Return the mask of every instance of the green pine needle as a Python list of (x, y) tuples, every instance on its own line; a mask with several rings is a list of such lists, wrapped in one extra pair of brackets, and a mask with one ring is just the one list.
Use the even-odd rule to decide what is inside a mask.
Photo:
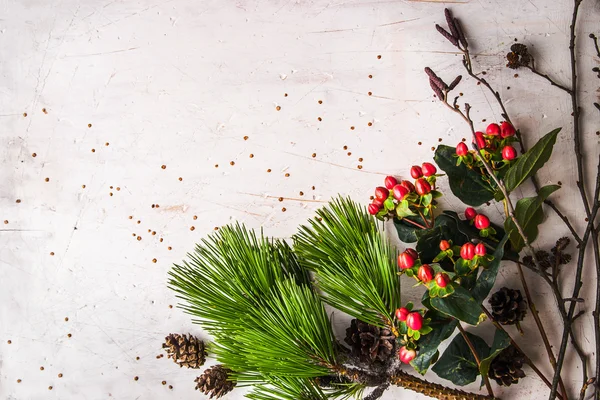
[(346, 399), (352, 396), (361, 397), (365, 387), (362, 385), (354, 383), (337, 385), (332, 388), (321, 388), (312, 379), (292, 377), (269, 377), (266, 384), (257, 385), (254, 391), (247, 395), (248, 398), (256, 400), (316, 400), (339, 399)]
[(367, 213), (365, 209), (348, 198), (338, 197), (327, 206), (317, 211), (317, 218), (310, 221), (310, 226), (302, 226), (299, 233), (294, 238), (295, 242), (294, 249), (300, 258), (300, 264), (315, 272), (319, 288), (323, 293), (324, 300), (334, 307), (366, 322), (381, 327), (389, 326), (394, 312), (401, 305), (400, 294), (400, 281), (397, 275), (396, 253), (387, 240), (382, 237), (377, 227), (376, 220)]

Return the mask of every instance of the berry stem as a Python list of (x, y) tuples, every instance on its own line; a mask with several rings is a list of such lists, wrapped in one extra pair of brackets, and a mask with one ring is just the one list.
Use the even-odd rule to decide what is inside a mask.
[(426, 227), (418, 223), (407, 218), (402, 218), (401, 220), (418, 227), (421, 229), (427, 229)]
[[(460, 322), (458, 322), (457, 326), (461, 334), (468, 346), (475, 360), (479, 370), (480, 368), (481, 361), (474, 346), (469, 338), (466, 333)], [(482, 374), (482, 378), (485, 384), (487, 390), (490, 397), (495, 397), (489, 379), (487, 375), (483, 376)]]

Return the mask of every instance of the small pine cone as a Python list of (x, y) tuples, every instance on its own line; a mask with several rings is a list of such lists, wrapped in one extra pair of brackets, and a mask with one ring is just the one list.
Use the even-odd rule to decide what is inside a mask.
[(385, 362), (394, 352), (396, 339), (392, 332), (388, 329), (382, 329), (359, 320), (353, 319), (349, 328), (346, 329), (346, 337), (344, 341), (351, 347), (353, 356), (357, 357), (364, 362)]
[(514, 69), (516, 69), (522, 66), (529, 66), (533, 59), (529, 53), (526, 45), (519, 43), (515, 43), (510, 47), (511, 52), (508, 53), (506, 57), (508, 62), (507, 67)]
[(205, 345), (203, 341), (191, 335), (170, 334), (165, 338), (165, 342), (162, 346), (166, 351), (168, 355), (168, 358), (172, 358), (174, 362), (182, 366), (195, 369), (199, 368), (205, 363), (207, 354), (205, 349)]
[(195, 379), (196, 384), (196, 390), (199, 390), (211, 399), (214, 397), (219, 398), (230, 392), (236, 385), (236, 381), (228, 380), (229, 375), (232, 371), (222, 365), (216, 365), (210, 368), (209, 368), (200, 376)]
[(520, 291), (503, 287), (491, 296), (489, 303), (492, 309), (492, 315), (493, 319), (503, 325), (512, 325), (522, 321), (526, 313), (527, 307), (527, 303), (523, 298)]
[(524, 378), (525, 374), (522, 368), (524, 361), (524, 356), (512, 345), (505, 349), (494, 359), (490, 365), (489, 373), (489, 377), (495, 380), (498, 385), (503, 386), (509, 386), (512, 384), (517, 384), (520, 378)]

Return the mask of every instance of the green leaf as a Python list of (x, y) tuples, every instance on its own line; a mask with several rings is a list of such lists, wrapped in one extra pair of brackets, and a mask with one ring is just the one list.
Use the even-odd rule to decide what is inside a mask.
[(433, 198), (432, 194), (430, 193), (422, 197), (422, 199), (421, 204), (426, 207), (432, 202)]
[(562, 128), (557, 128), (547, 134), (543, 137), (528, 151), (519, 157), (515, 163), (507, 172), (504, 179), (507, 191), (511, 192), (527, 179), (537, 172), (550, 158), (558, 134)]
[(481, 302), (487, 297), (494, 285), (501, 261), (503, 257), (505, 245), (508, 239), (508, 235), (506, 233), (502, 240), (496, 245), (496, 249), (493, 254), (494, 259), (489, 265), (479, 276), (475, 285), (472, 291), (472, 295), (476, 301)]
[(456, 286), (454, 292), (450, 296), (441, 298), (439, 297), (430, 298), (431, 306), (437, 310), (445, 314), (453, 317), (472, 325), (478, 325), (483, 319), (485, 314), (482, 314), (481, 307), (481, 302), (474, 299), (471, 295), (468, 290), (460, 286)]
[(499, 353), (506, 348), (510, 346), (511, 342), (510, 338), (504, 330), (497, 329), (495, 333), (494, 340), (490, 351), (487, 357), (481, 359), (480, 368), (480, 372), (482, 376), (487, 376), (489, 371), (490, 364)]
[(436, 218), (434, 228), (424, 230), (420, 230), (415, 232), (418, 239), (418, 243), (416, 248), (423, 262), (433, 262), (433, 261), (439, 253), (439, 244), (441, 240), (452, 240), (454, 244), (462, 245), (469, 239), (460, 232), (454, 219), (443, 214), (442, 214)]
[(494, 189), (487, 182), (483, 180), (481, 174), (468, 168), (464, 165), (456, 165), (456, 148), (443, 145), (439, 145), (436, 150), (434, 159), (437, 164), (447, 175), (452, 193), (464, 203), (473, 206), (478, 206), (494, 198)]
[(396, 214), (400, 217), (404, 218), (405, 217), (417, 215), (410, 209), (410, 206), (407, 200), (402, 200), (404, 201), (399, 202), (397, 206), (396, 207)]
[(461, 259), (458, 259), (454, 265), (455, 270), (458, 275), (467, 275), (471, 273), (472, 271), (470, 267), (470, 262), (471, 261), (460, 258)]
[(430, 310), (425, 314), (426, 318), (432, 318), (430, 325), (434, 330), (419, 341), (419, 349), (417, 357), (410, 362), (417, 372), (424, 375), (438, 354), (438, 348), (441, 343), (449, 337), (454, 331), (458, 322), (454, 319), (451, 319), (434, 310)]
[[(474, 357), (467, 343), (461, 334), (457, 334), (448, 347), (437, 362), (432, 369), (439, 377), (450, 381), (456, 385), (463, 386), (475, 381), (480, 373)], [(473, 334), (467, 332), (466, 334), (476, 351), (480, 359), (488, 357), (490, 349), (483, 339)]]
[[(515, 216), (527, 237), (530, 244), (537, 238), (538, 232), (538, 226), (543, 220), (544, 216), (543, 211), (541, 206), (548, 196), (560, 188), (558, 185), (548, 185), (543, 187), (539, 191), (538, 196), (525, 198), (520, 199), (517, 203), (515, 209)], [(510, 239), (513, 249), (517, 252), (521, 251), (525, 245), (524, 241), (512, 219), (508, 217), (505, 222), (505, 229), (510, 235)]]
[(404, 219), (411, 219), (409, 218), (404, 218), (401, 220), (394, 218), (393, 221), (395, 227), (399, 238), (401, 242), (408, 243), (413, 243), (417, 241), (416, 232), (420, 231), (421, 229), (411, 224), (404, 221)]

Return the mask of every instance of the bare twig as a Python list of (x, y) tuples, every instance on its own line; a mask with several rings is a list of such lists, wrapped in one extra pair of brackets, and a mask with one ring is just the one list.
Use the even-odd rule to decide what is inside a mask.
[(529, 69), (535, 74), (546, 79), (552, 86), (555, 86), (561, 89), (567, 93), (570, 94), (572, 93), (572, 89), (570, 89), (558, 83), (546, 74), (540, 72), (533, 66), (527, 66), (525, 67)]

